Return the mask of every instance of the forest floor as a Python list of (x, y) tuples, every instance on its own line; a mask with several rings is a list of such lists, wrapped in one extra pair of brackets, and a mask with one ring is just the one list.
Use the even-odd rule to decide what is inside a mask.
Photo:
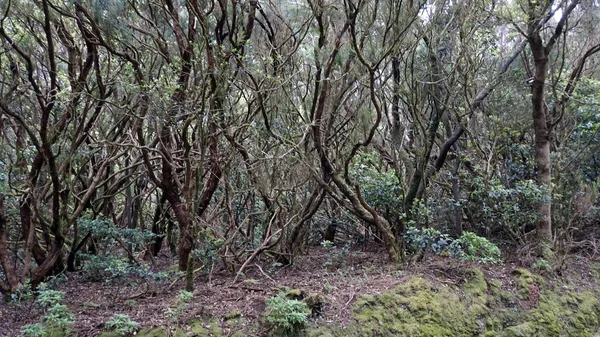
[[(246, 324), (258, 324), (266, 307), (265, 299), (275, 295), (283, 289), (302, 289), (308, 292), (321, 294), (327, 299), (317, 324), (343, 326), (353, 323), (351, 306), (362, 294), (378, 294), (391, 289), (416, 276), (423, 278), (435, 285), (444, 286), (460, 285), (466, 282), (463, 274), (454, 271), (475, 266), (486, 275), (502, 283), (508, 288), (515, 280), (511, 275), (516, 268), (523, 267), (524, 261), (509, 261), (499, 265), (479, 265), (475, 263), (437, 257), (427, 257), (419, 263), (401, 266), (392, 266), (387, 263), (383, 252), (377, 251), (349, 250), (343, 257), (332, 255), (332, 250), (319, 247), (311, 250), (310, 254), (297, 258), (294, 264), (286, 267), (276, 267), (269, 265), (249, 264), (243, 276), (234, 281), (234, 276), (224, 270), (200, 273), (195, 276), (194, 297), (178, 316), (178, 321), (168, 317), (167, 312), (175, 306), (176, 299), (185, 284), (183, 278), (173, 278), (163, 283), (91, 282), (79, 273), (68, 273), (66, 279), (56, 285), (55, 289), (65, 292), (64, 302), (75, 316), (73, 336), (99, 336), (105, 329), (104, 323), (116, 314), (126, 314), (141, 327), (178, 327), (182, 331), (190, 330), (189, 321), (199, 318), (214, 318), (223, 325), (224, 337), (232, 334), (223, 323), (227, 316), (234, 312), (245, 319)], [(42, 313), (31, 300), (19, 304), (0, 302), (0, 336), (21, 336), (22, 326), (40, 321)], [(560, 271), (561, 277), (552, 272), (545, 272), (544, 277), (550, 280), (563, 278), (567, 274), (577, 276), (578, 282), (586, 287), (595, 289), (598, 285), (597, 262), (573, 255)], [(166, 256), (159, 256), (153, 269), (173, 269), (175, 261)]]

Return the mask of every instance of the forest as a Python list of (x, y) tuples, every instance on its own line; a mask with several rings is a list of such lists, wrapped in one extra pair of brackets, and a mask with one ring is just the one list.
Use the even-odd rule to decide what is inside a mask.
[(424, 336), (600, 336), (600, 1), (592, 0), (5, 0), (0, 1), (0, 318), (0, 336)]

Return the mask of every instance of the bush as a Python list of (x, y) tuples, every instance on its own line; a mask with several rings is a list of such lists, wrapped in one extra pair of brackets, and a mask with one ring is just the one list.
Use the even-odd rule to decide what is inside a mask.
[(359, 153), (355, 162), (350, 169), (350, 173), (359, 185), (364, 198), (367, 203), (375, 209), (389, 217), (397, 216), (402, 213), (401, 188), (398, 178), (393, 170), (382, 170), (379, 164), (379, 160), (378, 156), (372, 153)]
[(46, 284), (42, 283), (39, 287), (38, 296), (35, 303), (44, 310), (45, 314), (41, 319), (40, 323), (24, 325), (22, 331), (24, 335), (30, 337), (62, 336), (66, 336), (70, 333), (74, 319), (73, 315), (70, 311), (67, 306), (60, 303), (64, 297), (64, 292), (49, 289)]
[(502, 234), (507, 235), (510, 240), (518, 243), (523, 241), (525, 233), (535, 228), (535, 224), (538, 218), (537, 207), (545, 200), (546, 196), (543, 188), (539, 186), (532, 180), (524, 180), (508, 183), (496, 178), (486, 182), (482, 177), (476, 177), (470, 182), (474, 188), (470, 193), (469, 200), (467, 206), (476, 222), (482, 225), (480, 229), (486, 233)]
[(128, 315), (122, 314), (115, 314), (112, 319), (108, 321), (103, 325), (107, 328), (121, 336), (134, 333), (137, 329), (138, 323), (132, 320)]
[(272, 329), (275, 335), (284, 336), (288, 336), (296, 334), (305, 327), (310, 313), (310, 309), (306, 303), (298, 300), (290, 299), (283, 293), (279, 293), (278, 295), (271, 297), (266, 300), (267, 310), (266, 320)]
[(476, 261), (482, 263), (501, 263), (501, 253), (499, 248), (485, 238), (479, 236), (471, 232), (463, 232), (461, 236), (457, 239), (450, 238), (450, 236), (432, 228), (419, 229), (415, 227), (409, 227), (405, 235), (405, 241), (409, 249), (413, 251), (421, 250), (427, 252), (433, 253), (435, 255), (446, 257), (455, 257), (465, 260)]
[(136, 228), (121, 228), (117, 226), (110, 220), (106, 218), (99, 218), (91, 220), (84, 217), (78, 220), (79, 230), (83, 233), (92, 232), (98, 248), (103, 251), (111, 253), (122, 244), (130, 245), (133, 250), (140, 248), (142, 249), (155, 238), (155, 234), (149, 231)]
[(89, 280), (94, 282), (98, 282), (102, 281), (111, 282), (130, 280), (137, 278), (146, 281), (162, 282), (171, 276), (165, 272), (152, 272), (147, 265), (139, 265), (131, 262), (123, 258), (108, 255), (102, 256), (79, 253), (78, 255), (82, 260), (86, 262), (82, 270), (84, 276)]
[(185, 310), (188, 306), (190, 302), (193, 298), (193, 293), (185, 290), (181, 290), (172, 306), (166, 310), (166, 316), (175, 324), (179, 323), (180, 316)]

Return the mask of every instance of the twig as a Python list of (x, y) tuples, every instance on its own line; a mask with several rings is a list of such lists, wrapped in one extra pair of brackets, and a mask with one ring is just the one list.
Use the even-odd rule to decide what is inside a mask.
[(349, 299), (345, 304), (344, 309), (346, 309), (350, 303), (355, 297), (358, 291), (359, 291), (363, 288), (362, 287), (360, 288), (356, 291), (354, 291), (352, 295), (351, 295)]
[(265, 292), (266, 290), (264, 289), (247, 286), (239, 285), (231, 285), (233, 286), (228, 286), (228, 288), (239, 289), (251, 290), (252, 291)]
[(254, 265), (258, 268), (263, 275), (273, 282), (275, 282), (275, 280), (269, 276), (269, 275), (265, 273), (261, 267), (256, 263)]
[[(267, 247), (271, 239), (280, 233), (282, 230), (281, 228), (274, 233), (266, 237), (258, 248), (257, 247), (248, 259), (247, 259), (237, 272), (233, 282), (236, 283), (240, 274), (242, 274), (243, 271), (252, 260)], [(279, 209), (273, 215), (265, 233), (269, 232), (273, 223), (278, 215)]]

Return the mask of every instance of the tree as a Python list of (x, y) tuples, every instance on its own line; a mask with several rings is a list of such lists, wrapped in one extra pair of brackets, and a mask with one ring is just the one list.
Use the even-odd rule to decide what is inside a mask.
[(587, 50), (581, 58), (577, 60), (570, 76), (563, 95), (555, 101), (551, 111), (546, 100), (546, 85), (549, 62), (554, 47), (565, 31), (572, 13), (579, 4), (580, 0), (576, 0), (566, 3), (559, 20), (546, 42), (542, 36), (545, 24), (556, 12), (559, 6), (555, 6), (553, 1), (542, 2), (538, 1), (528, 1), (527, 29), (524, 33), (528, 41), (533, 60), (533, 64), (531, 84), (531, 95), (533, 126), (535, 136), (534, 147), (534, 156), (537, 168), (537, 181), (546, 191), (546, 199), (538, 208), (539, 217), (537, 227), (538, 238), (540, 245), (540, 255), (547, 256), (551, 253), (547, 250), (552, 248), (553, 233), (552, 228), (552, 173), (551, 150), (554, 129), (564, 113), (564, 107), (572, 93), (580, 77), (586, 60), (595, 53), (599, 51), (600, 46), (596, 45)]

